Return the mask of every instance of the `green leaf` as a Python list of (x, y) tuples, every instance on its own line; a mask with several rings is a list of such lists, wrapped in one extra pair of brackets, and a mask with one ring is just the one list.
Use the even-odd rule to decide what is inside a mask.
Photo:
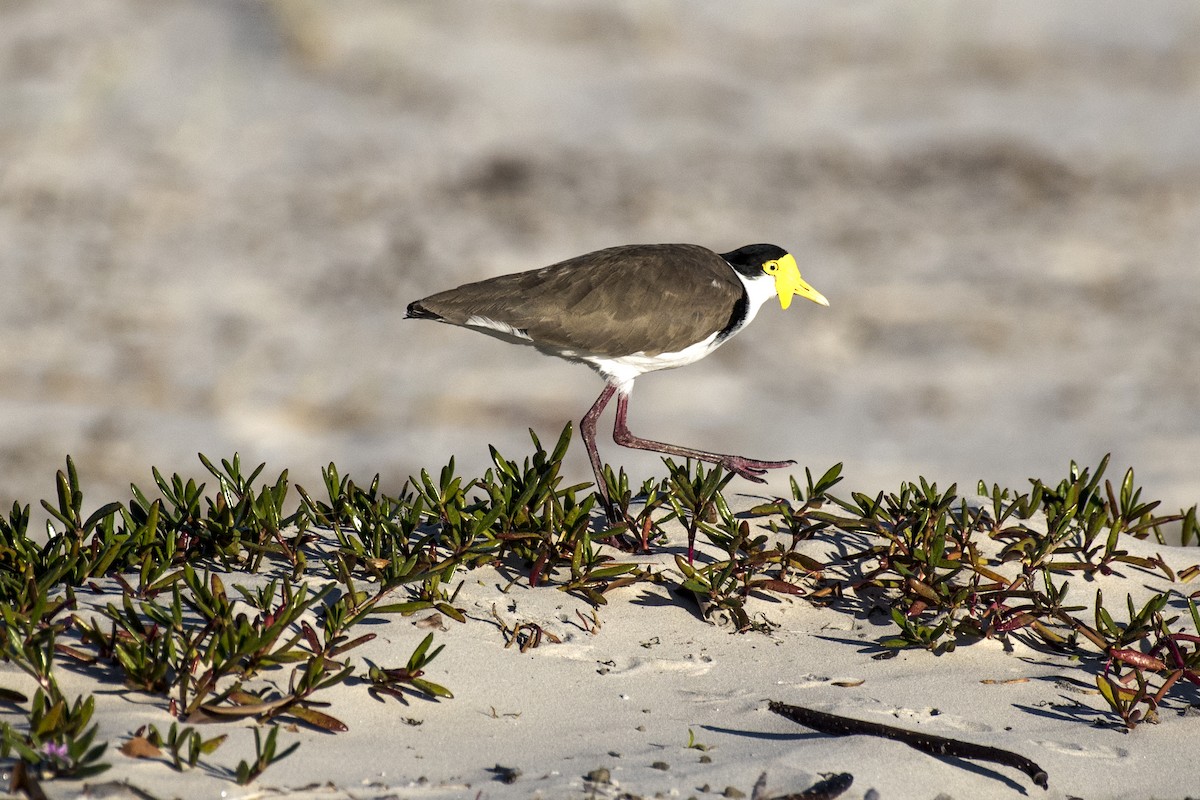
[(303, 706), (295, 706), (288, 709), (287, 713), (315, 727), (332, 732), (344, 732), (349, 729), (344, 723), (328, 714)]
[(65, 708), (65, 701), (60, 699), (51, 706), (35, 729), (34, 734), (40, 739), (44, 739), (50, 734), (58, 730)]
[(123, 507), (121, 503), (117, 502), (110, 502), (99, 509), (89, 516), (82, 526), (83, 530), (87, 531), (94, 527), (102, 520), (120, 513)]
[(431, 696), (453, 699), (453, 694), (446, 688), (440, 685), (421, 678), (413, 678), (408, 682), (413, 686), (423, 692)]
[(1109, 679), (1103, 675), (1096, 675), (1096, 681), (1097, 687), (1101, 694), (1113, 710), (1120, 713), (1121, 708)]
[(18, 691), (4, 688), (0, 688), (0, 702), (4, 702), (14, 704), (23, 704), (27, 702), (29, 698), (25, 695)]
[(206, 755), (211, 755), (224, 743), (229, 734), (223, 734), (213, 738), (204, 741), (199, 745), (200, 752)]
[(110, 769), (112, 765), (107, 763), (96, 764), (78, 767), (71, 772), (71, 777), (78, 780), (89, 778), (102, 773)]
[[(446, 602), (438, 602), (433, 605), (437, 610), (454, 620), (460, 623), (466, 623), (466, 618), (462, 611)], [(440, 646), (435, 653), (441, 650)]]

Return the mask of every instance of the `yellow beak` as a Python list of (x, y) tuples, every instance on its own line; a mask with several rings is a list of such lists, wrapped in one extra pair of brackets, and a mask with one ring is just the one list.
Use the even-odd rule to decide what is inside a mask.
[(828, 300), (820, 293), (803, 280), (797, 264), (793, 256), (788, 254), (777, 261), (778, 267), (774, 274), (777, 294), (782, 308), (787, 310), (794, 294), (824, 306), (829, 306)]

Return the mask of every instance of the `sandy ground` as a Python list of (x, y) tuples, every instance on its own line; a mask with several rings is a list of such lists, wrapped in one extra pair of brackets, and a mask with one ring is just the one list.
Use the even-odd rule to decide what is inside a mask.
[[(817, 470), (844, 460), (851, 484), (872, 491), (912, 478), (1023, 484), (1114, 452), (1114, 467), (1135, 466), (1150, 495), (1180, 507), (1199, 500), (1200, 283), (1200, 9), (1190, 3), (855, 3), (751, 2), (732, 13), (721, 3), (514, 3), (9, 1), (0, 6), (0, 183), (0, 503), (50, 496), (65, 453), (74, 455), (95, 504), (150, 481), (149, 466), (200, 475), (196, 452), (264, 461), (309, 485), (329, 460), (354, 474), (382, 473), (389, 487), (454, 455), (470, 471), (486, 463), (488, 443), (519, 451), (531, 426), (551, 437), (567, 419), (578, 419), (601, 387), (595, 375), (465, 332), (400, 320), (407, 301), (468, 280), (541, 265), (602, 246), (637, 241), (695, 241), (721, 250), (760, 240), (786, 245), (833, 307), (766, 311), (751, 329), (702, 365), (642, 380), (632, 410), (636, 433), (766, 458), (793, 457)], [(653, 457), (607, 451), (608, 458), (649, 474)], [(589, 473), (581, 451), (572, 460), (581, 480)]]
[[(1159, 725), (1143, 724), (1130, 734), (1116, 727), (1094, 685), (1094, 663), (1027, 646), (1022, 637), (972, 644), (940, 656), (908, 650), (886, 660), (878, 641), (896, 630), (868, 597), (851, 594), (832, 608), (817, 608), (804, 599), (752, 598), (747, 610), (772, 630), (739, 634), (702, 620), (694, 601), (649, 583), (614, 591), (593, 617), (591, 606), (550, 586), (509, 585), (513, 576), (488, 568), (469, 572), (455, 603), (467, 612), (464, 625), (444, 618), (445, 628), (413, 627), (430, 616), (382, 617), (364, 627), (379, 637), (350, 655), (352, 663), (399, 667), (430, 629), (444, 650), (430, 665), (425, 676), (455, 693), (451, 700), (375, 700), (358, 680), (319, 695), (350, 730), (334, 735), (303, 729), (283, 732), (279, 747), (300, 741), (300, 749), (248, 787), (237, 787), (228, 777), (239, 760), (254, 752), (249, 725), (200, 726), (205, 737), (229, 732), (230, 738), (202, 767), (178, 774), (159, 760), (135, 760), (109, 750), (113, 768), (86, 787), (68, 782), (45, 784), (52, 797), (133, 797), (129, 785), (156, 798), (197, 797), (259, 798), (285, 794), (315, 799), (462, 798), (750, 797), (764, 775), (763, 799), (799, 792), (831, 773), (851, 773), (855, 782), (843, 798), (877, 797), (892, 800), (947, 798), (1182, 798), (1195, 795), (1194, 746), (1200, 728), (1195, 687), (1181, 683), (1161, 709)], [(768, 699), (1009, 750), (1035, 761), (1050, 776), (1047, 792), (1011, 767), (918, 753), (904, 745), (870, 737), (834, 738), (813, 733), (767, 711)], [(140, 725), (169, 726), (164, 700), (105, 684), (97, 694), (97, 719), (115, 749)], [(1120, 568), (1095, 582), (1073, 579), (1072, 599), (1089, 605), (1100, 588), (1120, 620), (1126, 592), (1139, 608), (1149, 594), (1172, 587), (1158, 573)], [(675, 571), (674, 554), (685, 552), (683, 531), (674, 524), (669, 545), (634, 559), (658, 571)], [(829, 529), (801, 547), (822, 561), (854, 544), (854, 536)], [(1129, 541), (1132, 555), (1161, 554), (1176, 571), (1199, 560), (1195, 548), (1167, 548)], [(539, 624), (548, 634), (536, 648), (507, 647), (499, 625)], [(59, 672), (65, 691), (96, 689), (86, 668)], [(80, 593), (81, 614), (112, 599), (104, 594)], [(1186, 617), (1186, 587), (1175, 586), (1169, 609)], [(226, 575), (226, 585), (255, 585), (259, 578)], [(502, 782), (496, 765), (520, 771), (514, 783)], [(21, 689), (23, 676), (6, 669), (4, 685)], [(607, 784), (585, 779), (598, 768), (610, 771)], [(697, 559), (704, 564), (711, 549), (701, 546)], [(271, 680), (287, 682), (280, 669)]]

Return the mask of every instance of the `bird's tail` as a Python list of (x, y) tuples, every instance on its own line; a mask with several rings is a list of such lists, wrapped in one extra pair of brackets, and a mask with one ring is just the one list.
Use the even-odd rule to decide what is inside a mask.
[(440, 320), (442, 319), (441, 315), (435, 313), (424, 307), (421, 303), (422, 301), (418, 300), (409, 304), (406, 311), (405, 318)]

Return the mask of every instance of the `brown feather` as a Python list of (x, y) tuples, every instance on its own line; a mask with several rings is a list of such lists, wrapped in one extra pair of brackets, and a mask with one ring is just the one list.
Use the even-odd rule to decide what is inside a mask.
[(461, 326), (474, 316), (491, 319), (526, 333), (539, 349), (612, 357), (641, 353), (649, 355), (679, 351), (727, 327), (744, 292), (743, 285), (723, 257), (704, 247), (687, 244), (619, 246), (582, 255), (544, 268), (478, 281), (412, 303), (407, 314), (412, 317), (431, 318)]

